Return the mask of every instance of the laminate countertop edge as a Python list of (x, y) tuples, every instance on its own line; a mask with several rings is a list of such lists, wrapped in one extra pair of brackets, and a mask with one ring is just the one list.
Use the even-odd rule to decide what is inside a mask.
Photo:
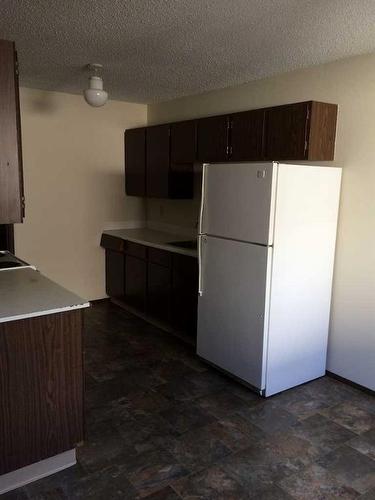
[(86, 308), (90, 306), (89, 302), (85, 299), (73, 293), (46, 277), (38, 271), (31, 267), (23, 267), (10, 270), (4, 270), (0, 272), (0, 323), (2, 323), (69, 311)]
[(85, 302), (87, 303), (81, 304), (53, 309), (40, 311), (29, 313), (18, 315), (0, 318), (0, 323), (8, 322), (26, 319), (43, 316), (45, 315), (56, 314), (69, 311), (87, 308), (90, 307), (90, 302)]
[[(196, 238), (192, 237), (189, 237), (146, 228), (139, 228), (140, 229), (104, 230), (103, 234), (109, 235), (121, 239), (146, 246), (163, 250), (195, 258), (198, 258), (197, 250), (188, 249), (169, 244), (168, 242), (174, 242), (192, 240)], [(157, 239), (163, 240), (158, 242)]]

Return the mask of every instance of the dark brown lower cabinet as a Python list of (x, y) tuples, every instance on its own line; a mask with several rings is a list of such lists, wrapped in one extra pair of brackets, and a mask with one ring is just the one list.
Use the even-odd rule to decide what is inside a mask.
[(123, 253), (116, 251), (107, 250), (105, 257), (106, 287), (106, 292), (109, 296), (114, 297), (120, 297), (124, 296), (125, 292), (125, 257)]
[(159, 320), (169, 322), (170, 318), (171, 273), (171, 269), (152, 262), (148, 262), (147, 293), (147, 313)]
[(126, 303), (141, 311), (145, 311), (146, 301), (147, 277), (147, 261), (130, 255), (125, 255), (125, 292), (124, 299)]
[[(196, 258), (124, 241), (124, 245), (102, 238), (102, 245), (106, 250), (106, 289), (108, 295), (151, 319), (157, 320), (172, 327), (176, 330), (187, 333), (193, 337), (196, 333), (197, 313), (198, 263)], [(123, 248), (122, 252), (116, 249)]]
[(179, 330), (185, 331), (192, 335), (196, 334), (197, 322), (198, 279), (198, 262), (195, 258), (178, 254), (173, 254), (173, 262), (171, 308), (171, 319), (174, 326)]
[(83, 314), (81, 310), (77, 310), (14, 321), (0, 323), (0, 439), (1, 446), (0, 459), (0, 475), (53, 456), (76, 447), (83, 439), (83, 378), (82, 333)]

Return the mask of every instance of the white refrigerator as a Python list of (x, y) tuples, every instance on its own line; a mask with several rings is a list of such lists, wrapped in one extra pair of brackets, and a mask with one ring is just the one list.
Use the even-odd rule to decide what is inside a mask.
[(243, 382), (264, 396), (269, 396), (321, 376), (325, 375), (330, 306), (341, 176), (341, 169), (334, 167), (272, 163), (203, 164), (202, 183), (202, 197), (198, 235), (199, 281), (197, 353), (200, 357)]

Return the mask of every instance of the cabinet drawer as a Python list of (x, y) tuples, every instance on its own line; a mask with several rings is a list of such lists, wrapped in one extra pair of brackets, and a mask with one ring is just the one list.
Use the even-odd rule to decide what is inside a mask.
[(147, 247), (143, 245), (136, 243), (128, 241), (124, 241), (124, 250), (126, 254), (143, 259), (147, 259)]
[(102, 234), (101, 241), (101, 246), (108, 250), (111, 250), (119, 252), (123, 252), (124, 250), (124, 245), (125, 241), (120, 238), (106, 234)]
[(148, 249), (148, 260), (153, 263), (158, 264), (158, 265), (170, 268), (172, 259), (171, 257), (171, 253), (167, 251), (156, 248), (150, 247)]

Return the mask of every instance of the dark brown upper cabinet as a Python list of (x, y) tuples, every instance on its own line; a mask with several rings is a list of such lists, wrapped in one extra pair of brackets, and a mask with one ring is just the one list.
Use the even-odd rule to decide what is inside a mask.
[(125, 131), (125, 182), (126, 192), (128, 195), (141, 196), (146, 196), (146, 128), (129, 129)]
[(22, 222), (24, 215), (24, 202), (23, 183), (22, 160), (19, 95), (18, 72), (17, 56), (14, 43), (10, 41), (0, 40), (0, 224), (9, 224)]
[(193, 170), (196, 159), (197, 139), (197, 128), (195, 119), (171, 124), (170, 131), (170, 172), (169, 187), (170, 197), (175, 198), (193, 198)]
[(196, 145), (196, 141), (195, 122), (188, 121), (175, 124), (170, 124), (148, 127), (146, 134), (146, 193), (148, 197), (180, 199), (193, 197), (193, 165), (195, 157)]
[(334, 159), (334, 152), (337, 112), (337, 105), (310, 101), (266, 109), (265, 122), (265, 158), (271, 160), (304, 160), (327, 161)]
[(202, 162), (223, 162), (229, 160), (229, 128), (230, 124), (228, 116), (214, 116), (198, 120), (198, 160)]
[(147, 196), (158, 198), (169, 198), (169, 174), (170, 152), (170, 124), (165, 125), (161, 125), (149, 127), (147, 128), (146, 139), (146, 188)]
[(230, 138), (229, 157), (231, 161), (246, 161), (259, 160), (263, 158), (264, 117), (265, 113), (264, 108), (255, 110), (233, 114), (230, 119)]
[(125, 134), (126, 158), (126, 190), (127, 194), (160, 198), (193, 198), (193, 162), (261, 161), (268, 160), (277, 161), (290, 160), (330, 161), (334, 159), (334, 155), (337, 113), (337, 105), (312, 101), (259, 109), (174, 123), (153, 126), (140, 129), (127, 130)]
[(196, 128), (196, 121), (194, 120), (179, 122), (171, 124), (171, 148), (170, 152), (171, 156), (171, 165), (178, 164), (186, 164), (184, 163), (193, 164), (196, 160), (197, 137)]

